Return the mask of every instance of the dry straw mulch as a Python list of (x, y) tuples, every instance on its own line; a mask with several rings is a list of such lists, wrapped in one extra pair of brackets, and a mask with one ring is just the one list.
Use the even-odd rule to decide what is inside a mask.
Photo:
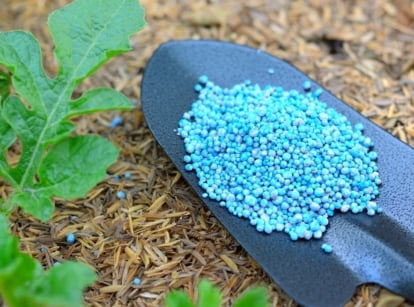
[[(98, 86), (109, 86), (121, 91), (137, 102), (136, 110), (120, 114), (125, 122), (120, 126), (110, 130), (109, 124), (115, 113), (100, 114), (77, 119), (79, 133), (97, 133), (107, 137), (123, 150), (119, 162), (110, 169), (108, 178), (91, 191), (86, 198), (72, 201), (57, 200), (56, 214), (50, 222), (42, 224), (16, 211), (12, 218), (12, 231), (20, 237), (22, 249), (42, 261), (45, 267), (50, 267), (54, 262), (75, 259), (89, 264), (99, 275), (99, 280), (85, 292), (86, 304), (94, 306), (161, 306), (167, 290), (183, 287), (193, 298), (195, 286), (201, 278), (207, 278), (223, 290), (226, 307), (247, 287), (262, 284), (270, 290), (271, 306), (297, 306), (294, 302), (271, 280), (216, 220), (189, 188), (153, 138), (145, 123), (140, 107), (140, 81), (147, 60), (160, 43), (173, 39), (216, 39), (235, 42), (260, 48), (292, 63), (318, 81), (349, 104), (408, 144), (414, 145), (414, 4), (411, 0), (341, 1), (307, 0), (196, 1), (176, 0), (143, 0), (148, 26), (131, 40), (135, 50), (113, 60), (102, 70), (81, 85), (79, 93), (88, 88)], [(41, 41), (45, 59), (44, 64), (48, 74), (53, 75), (57, 68), (52, 56), (52, 45), (46, 25), (46, 14), (70, 1), (64, 0), (2, 0), (0, 4), (0, 31), (23, 28), (32, 31)], [(352, 299), (346, 306), (398, 306), (410, 304), (376, 285), (363, 285), (357, 289)], [(68, 232), (74, 232), (78, 239), (74, 245), (69, 245), (64, 241)], [(128, 192), (126, 200), (118, 200), (115, 193), (121, 190)], [(135, 277), (142, 278), (142, 284), (138, 286), (131, 285)], [(126, 171), (132, 174), (132, 179), (121, 178)], [(1, 194), (8, 188), (0, 186)], [(115, 174), (121, 175), (120, 179), (113, 178)], [(46, 252), (38, 252), (42, 246)]]

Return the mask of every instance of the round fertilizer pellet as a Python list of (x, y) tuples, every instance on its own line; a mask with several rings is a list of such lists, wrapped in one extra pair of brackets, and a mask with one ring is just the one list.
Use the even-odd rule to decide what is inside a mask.
[(315, 90), (312, 94), (314, 98), (318, 98), (323, 92), (324, 91), (320, 88), (319, 88)]
[(373, 150), (373, 141), (363, 134), (364, 128), (361, 123), (351, 124), (347, 118), (318, 99), (323, 91), (319, 88), (312, 92), (308, 83), (303, 83), (304, 95), (297, 90), (268, 85), (263, 88), (249, 80), (229, 88), (222, 88), (202, 75), (197, 85), (199, 96), (179, 122), (177, 131), (184, 141), (186, 153), (183, 159), (187, 171), (195, 172), (203, 192), (202, 197), (214, 200), (231, 214), (247, 219), (257, 231), (269, 234), (275, 231), (286, 233), (292, 240), (321, 238), (329, 225), (329, 218), (338, 212), (365, 213), (370, 216), (382, 212), (375, 202), (381, 182), (376, 162), (379, 158)]
[(133, 285), (135, 285), (137, 286), (141, 284), (141, 279), (139, 278), (134, 278), (133, 283), (132, 281)]
[(72, 233), (68, 233), (66, 237), (66, 242), (69, 244), (73, 244), (75, 241), (76, 240), (76, 236)]
[(332, 246), (326, 243), (325, 243), (321, 245), (321, 249), (326, 253), (328, 253), (328, 254), (333, 252), (333, 250)]
[(117, 194), (117, 198), (121, 199), (125, 199), (126, 197), (126, 193), (123, 191), (118, 191)]
[(205, 85), (208, 81), (208, 77), (204, 75), (202, 76), (200, 76), (199, 81), (199, 82), (201, 85)]
[(310, 81), (308, 80), (306, 80), (303, 84), (302, 86), (305, 91), (309, 91), (311, 89), (312, 85)]
[(115, 116), (112, 120), (110, 124), (110, 128), (115, 128), (115, 127), (120, 125), (120, 123), (121, 125), (123, 121), (122, 117), (118, 116)]

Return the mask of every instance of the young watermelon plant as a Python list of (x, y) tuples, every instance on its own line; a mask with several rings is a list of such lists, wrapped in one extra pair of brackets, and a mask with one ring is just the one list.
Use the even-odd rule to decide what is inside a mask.
[[(165, 301), (166, 307), (221, 307), (222, 296), (219, 289), (215, 288), (208, 280), (201, 280), (198, 286), (198, 295), (197, 304), (193, 303), (188, 295), (181, 290), (175, 290), (167, 294)], [(267, 289), (259, 286), (260, 287), (254, 287), (247, 290), (238, 297), (234, 302), (233, 307), (265, 307), (269, 306)]]
[[(80, 83), (111, 58), (130, 49), (129, 38), (144, 26), (144, 12), (137, 0), (78, 0), (49, 15), (48, 24), (55, 47), (54, 54), (59, 66), (58, 74), (53, 78), (49, 78), (43, 69), (41, 51), (37, 39), (30, 33), (23, 31), (0, 32), (0, 65), (10, 73), (0, 72), (0, 176), (13, 192), (5, 199), (0, 199), (0, 294), (8, 306), (81, 306), (83, 288), (95, 280), (95, 275), (91, 269), (83, 264), (70, 262), (54, 267), (47, 272), (42, 269), (41, 264), (18, 250), (18, 240), (8, 232), (7, 216), (18, 206), (25, 212), (42, 221), (49, 221), (54, 211), (54, 197), (69, 199), (84, 197), (89, 190), (106, 177), (106, 169), (117, 160), (119, 150), (107, 140), (95, 135), (74, 135), (75, 125), (70, 121), (72, 117), (100, 111), (117, 110), (130, 110), (133, 106), (127, 97), (110, 88), (98, 88), (87, 91), (79, 99), (72, 99), (73, 93)], [(21, 146), (21, 153), (17, 164), (10, 164), (8, 153), (17, 140)], [(8, 87), (13, 86), (14, 92)]]
[(82, 306), (82, 295), (84, 287), (92, 283), (96, 278), (95, 274), (90, 268), (83, 264), (69, 261), (53, 267), (47, 271), (43, 270), (41, 264), (30, 256), (19, 251), (18, 244), (18, 239), (9, 234), (7, 218), (0, 214), (0, 293), (8, 307), (30, 306), (37, 307), (44, 307), (48, 306), (52, 307), (71, 307)]

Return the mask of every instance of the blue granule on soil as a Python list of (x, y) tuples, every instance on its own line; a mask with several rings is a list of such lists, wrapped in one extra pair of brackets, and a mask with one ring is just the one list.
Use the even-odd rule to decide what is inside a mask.
[(68, 233), (66, 237), (66, 240), (68, 244), (73, 244), (76, 240), (76, 236), (72, 233)]
[(110, 128), (114, 128), (122, 124), (123, 122), (123, 121), (122, 117), (118, 116), (115, 116), (112, 120), (110, 124)]
[(372, 149), (373, 143), (370, 138), (363, 135), (363, 124), (352, 126), (348, 119), (318, 99), (323, 91), (318, 89), (312, 93), (310, 84), (305, 82), (302, 93), (296, 90), (286, 90), (281, 87), (267, 86), (263, 88), (248, 81), (229, 88), (220, 88), (203, 75), (195, 87), (200, 96), (179, 122), (178, 134), (183, 138), (186, 152), (184, 159), (186, 171), (195, 171), (205, 196), (216, 201), (234, 215), (247, 219), (260, 232), (284, 231), (292, 240), (320, 238), (326, 230), (331, 216), (338, 212), (366, 213), (372, 216), (382, 211), (374, 200), (379, 192), (380, 180), (376, 163), (377, 155)]

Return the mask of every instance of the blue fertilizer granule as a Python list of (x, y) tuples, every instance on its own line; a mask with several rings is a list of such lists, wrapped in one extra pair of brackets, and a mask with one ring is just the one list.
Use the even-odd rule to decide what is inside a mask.
[(76, 236), (72, 233), (68, 233), (66, 237), (66, 240), (68, 244), (73, 244), (76, 240)]
[(333, 249), (331, 245), (325, 243), (321, 245), (321, 249), (326, 253), (329, 254), (333, 252)]
[(263, 88), (248, 81), (229, 88), (220, 88), (203, 75), (195, 87), (200, 96), (179, 122), (178, 134), (183, 138), (186, 152), (184, 159), (186, 171), (195, 171), (205, 196), (216, 201), (234, 215), (247, 219), (260, 232), (284, 231), (292, 240), (320, 238), (326, 230), (331, 216), (338, 212), (366, 213), (371, 216), (382, 211), (374, 200), (379, 192), (380, 180), (376, 163), (377, 155), (372, 149), (373, 143), (369, 137), (363, 136), (363, 124), (351, 125), (347, 118), (319, 100), (322, 90), (318, 89), (312, 92), (309, 82), (304, 83), (303, 94), (296, 90), (286, 90), (281, 87), (267, 86)]

